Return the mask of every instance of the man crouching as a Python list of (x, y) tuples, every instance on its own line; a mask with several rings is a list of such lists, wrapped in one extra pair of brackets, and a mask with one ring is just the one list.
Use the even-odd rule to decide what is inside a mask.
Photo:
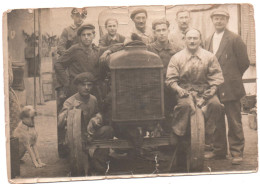
[[(77, 108), (82, 110), (82, 115), (81, 120), (82, 124), (81, 126), (82, 144), (84, 153), (86, 157), (89, 153), (85, 151), (85, 144), (92, 141), (92, 139), (109, 139), (113, 138), (114, 133), (113, 128), (103, 123), (101, 115), (98, 112), (98, 105), (96, 97), (90, 94), (91, 90), (93, 86), (94, 77), (90, 72), (86, 72), (77, 75), (74, 80), (74, 84), (76, 87), (78, 92), (69, 98), (64, 102), (62, 110), (59, 116), (59, 120), (58, 125), (59, 127), (66, 126), (67, 123), (68, 113), (72, 108)], [(109, 149), (96, 149), (90, 156), (90, 171), (95, 174), (100, 175), (105, 174), (106, 168), (106, 163), (109, 152)]]

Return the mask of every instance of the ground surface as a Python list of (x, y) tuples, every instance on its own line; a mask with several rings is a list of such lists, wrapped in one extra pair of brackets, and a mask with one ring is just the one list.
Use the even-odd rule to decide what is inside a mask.
[[(68, 175), (69, 171), (69, 165), (67, 159), (59, 159), (57, 151), (57, 134), (56, 111), (56, 101), (49, 101), (43, 105), (37, 106), (38, 115), (36, 119), (36, 129), (38, 133), (38, 148), (42, 161), (48, 165), (43, 168), (34, 168), (29, 155), (27, 153), (21, 162), (20, 169), (20, 176), (17, 178), (25, 178), (48, 177), (63, 177)], [(210, 160), (204, 162), (204, 168), (203, 172), (236, 171), (254, 171), (258, 168), (257, 161), (257, 131), (253, 130), (249, 128), (247, 119), (247, 115), (243, 115), (243, 124), (246, 142), (245, 143), (244, 160), (242, 164), (237, 166), (231, 165), (231, 160), (226, 159), (218, 160)], [(110, 169), (116, 174), (151, 174), (155, 169), (155, 162), (139, 158), (135, 159), (126, 157), (123, 159), (111, 159)], [(160, 167), (160, 172), (164, 172), (169, 163), (169, 159), (161, 162)], [(168, 159), (166, 156), (164, 159)]]

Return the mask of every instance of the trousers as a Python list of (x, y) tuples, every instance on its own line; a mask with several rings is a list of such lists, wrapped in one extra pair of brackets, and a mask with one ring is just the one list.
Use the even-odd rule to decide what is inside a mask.
[(243, 129), (242, 122), (241, 109), (241, 105), (240, 100), (238, 100), (234, 101), (224, 102), (225, 112), (227, 117), (228, 123), (228, 137), (230, 152), (232, 157), (241, 157), (243, 156), (244, 146), (245, 142)]
[[(179, 136), (184, 136), (186, 133), (187, 128), (190, 122), (190, 120), (191, 116), (195, 114), (196, 107), (195, 105), (194, 98), (190, 95), (187, 97), (181, 98), (177, 97), (177, 104), (174, 109), (173, 115), (173, 119), (171, 129), (172, 127), (173, 132)], [(223, 107), (220, 102), (217, 96), (215, 94), (213, 97), (206, 102), (205, 106), (201, 107), (204, 115), (206, 132), (210, 133), (208, 134), (213, 134), (215, 130), (217, 124), (220, 120), (222, 116), (223, 112)]]

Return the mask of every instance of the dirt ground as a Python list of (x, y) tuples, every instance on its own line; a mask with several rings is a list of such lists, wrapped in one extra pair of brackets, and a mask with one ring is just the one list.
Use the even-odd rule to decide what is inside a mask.
[[(57, 148), (57, 134), (56, 111), (56, 101), (45, 102), (45, 105), (37, 106), (38, 115), (35, 121), (36, 123), (36, 130), (38, 133), (38, 148), (42, 161), (48, 165), (42, 168), (34, 168), (29, 155), (27, 153), (21, 162), (20, 169), (20, 174), (19, 178), (52, 177), (63, 177), (68, 176), (69, 170), (69, 165), (67, 159), (62, 159), (58, 157)], [(254, 171), (258, 168), (257, 154), (257, 131), (250, 129), (248, 124), (247, 115), (243, 115), (243, 123), (245, 138), (245, 144), (244, 159), (242, 165), (232, 165), (231, 160), (227, 159), (217, 160), (209, 160), (204, 162), (204, 168), (203, 172), (236, 171)], [(111, 170), (115, 172), (115, 174), (151, 174), (155, 169), (155, 161), (151, 160), (149, 161), (139, 158), (135, 159), (127, 158), (128, 157), (121, 159), (111, 159), (111, 164), (110, 166)], [(167, 164), (169, 164), (169, 160), (164, 160), (159, 168), (159, 172), (163, 173), (165, 169), (163, 166), (167, 167)]]

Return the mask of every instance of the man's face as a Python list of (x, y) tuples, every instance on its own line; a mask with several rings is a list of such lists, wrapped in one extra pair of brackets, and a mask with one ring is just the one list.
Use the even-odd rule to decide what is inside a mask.
[(118, 26), (116, 21), (112, 20), (110, 21), (108, 21), (107, 24), (106, 28), (108, 32), (109, 35), (112, 36), (116, 35)]
[(221, 32), (226, 28), (228, 22), (228, 18), (226, 16), (220, 15), (214, 15), (212, 18), (213, 25), (215, 26), (216, 31)]
[(200, 33), (196, 30), (191, 30), (187, 32), (186, 35), (185, 39), (186, 45), (189, 51), (190, 50), (191, 52), (195, 52), (199, 47), (201, 43)]
[(84, 46), (86, 46), (86, 47), (91, 45), (94, 38), (95, 38), (95, 33), (94, 35), (93, 30), (89, 29), (86, 29), (82, 31), (80, 37), (81, 41)]
[(83, 17), (79, 14), (72, 14), (71, 16), (73, 20), (75, 25), (80, 26), (83, 22)]
[(133, 20), (137, 29), (144, 29), (146, 25), (146, 20), (147, 18), (145, 13), (139, 13), (137, 14), (136, 14)]
[(190, 21), (190, 16), (189, 12), (185, 12), (187, 11), (183, 12), (180, 12), (176, 18), (176, 20), (180, 29), (185, 30), (189, 27)]
[(93, 83), (91, 82), (81, 82), (83, 83), (79, 83), (77, 86), (78, 91), (80, 95), (84, 97), (88, 97), (93, 87)]
[(164, 42), (168, 40), (168, 35), (169, 31), (167, 25), (165, 24), (159, 24), (157, 25), (156, 26), (154, 32), (155, 36), (159, 42)]

